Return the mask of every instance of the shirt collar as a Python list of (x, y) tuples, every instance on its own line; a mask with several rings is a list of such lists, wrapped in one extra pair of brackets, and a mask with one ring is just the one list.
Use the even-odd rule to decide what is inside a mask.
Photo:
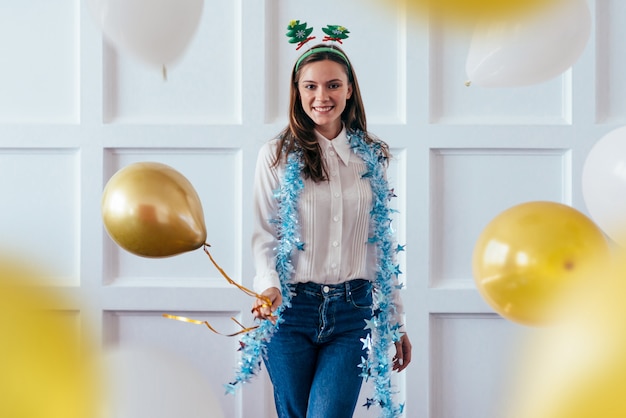
[(315, 134), (320, 145), (325, 154), (327, 150), (331, 145), (345, 166), (347, 166), (350, 158), (351, 153), (351, 149), (348, 140), (345, 125), (338, 135), (334, 139), (330, 140), (325, 137), (316, 130), (315, 129)]

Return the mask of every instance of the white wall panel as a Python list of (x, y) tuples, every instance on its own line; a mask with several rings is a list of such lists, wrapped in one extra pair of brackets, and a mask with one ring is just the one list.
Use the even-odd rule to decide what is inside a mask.
[(2, 73), (0, 80), (0, 123), (9, 124), (32, 124), (39, 123), (70, 124), (79, 122), (79, 66), (78, 47), (80, 43), (79, 35), (78, 6), (79, 0), (64, 0), (58, 1), (34, 0), (15, 2), (4, 0), (0, 4), (0, 66)]
[(223, 385), (234, 377), (234, 366), (237, 360), (238, 340), (213, 333), (206, 326), (187, 323), (162, 317), (162, 313), (168, 313), (208, 322), (219, 331), (231, 332), (237, 329), (230, 318), (236, 312), (163, 312), (129, 311), (106, 311), (104, 317), (105, 347), (127, 347), (139, 346), (168, 351), (175, 355), (186, 359), (206, 377), (214, 393), (220, 402), (224, 417), (241, 417), (239, 409), (240, 396), (226, 395)]
[(432, 225), (431, 248), (432, 265), (431, 280), (433, 286), (472, 287), (471, 258), (475, 241), (489, 221), (502, 211), (512, 206), (526, 201), (545, 200), (569, 204), (571, 192), (570, 153), (566, 150), (551, 149), (432, 149), (431, 154), (431, 171)]
[[(108, 149), (105, 155), (105, 167), (107, 167), (107, 180), (117, 171), (133, 163), (143, 161), (152, 161), (166, 164), (178, 171), (188, 179), (198, 194), (203, 208), (207, 233), (207, 242), (211, 245), (210, 252), (218, 264), (236, 281), (241, 275), (241, 155), (238, 149), (173, 149)], [(139, 257), (119, 248), (106, 234), (105, 239), (106, 245), (105, 256), (107, 273), (104, 281), (128, 284), (145, 281), (147, 283), (177, 285), (185, 284), (216, 285), (223, 285), (225, 281), (211, 263), (207, 255), (200, 249), (173, 257), (154, 259)]]
[(603, 0), (596, 3), (597, 49), (598, 47), (597, 64), (598, 79), (596, 80), (597, 92), (597, 118), (599, 123), (617, 123), (622, 124), (626, 122), (626, 98), (623, 93), (626, 89), (626, 61), (620, 58), (626, 54), (626, 47), (623, 41), (626, 36), (626, 27), (623, 22), (623, 17), (626, 13), (626, 3), (619, 0)]
[(509, 323), (495, 315), (483, 314), (436, 314), (431, 317), (431, 360), (430, 364), (431, 374), (430, 418), (502, 418), (502, 412), (506, 407), (507, 392), (513, 381), (511, 374), (518, 358), (517, 348), (521, 340), (521, 327), (511, 327)]
[(133, 124), (241, 124), (242, 91), (241, 86), (241, 0), (219, 0), (205, 3), (198, 30), (187, 49), (179, 61), (167, 69), (167, 80), (163, 79), (162, 68), (149, 65), (123, 51), (118, 51), (110, 46), (104, 49), (104, 111), (103, 120), (108, 123)]
[(4, 149), (0, 148), (0, 227), (1, 245), (17, 254), (22, 254), (29, 262), (45, 267), (43, 273), (49, 276), (51, 284), (75, 285), (79, 284), (80, 230), (80, 151), (73, 149)]

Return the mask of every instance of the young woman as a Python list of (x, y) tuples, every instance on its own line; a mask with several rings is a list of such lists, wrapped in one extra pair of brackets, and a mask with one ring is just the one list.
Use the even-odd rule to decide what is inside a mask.
[[(303, 53), (294, 66), (292, 73), (289, 124), (277, 138), (265, 144), (259, 153), (255, 177), (253, 250), (256, 270), (254, 289), (265, 298), (257, 299), (253, 307), (254, 316), (277, 323), (267, 345), (265, 363), (273, 385), (278, 416), (282, 418), (345, 418), (353, 416), (363, 377), (372, 373), (367, 358), (375, 336), (369, 337), (370, 331), (383, 330), (381, 339), (394, 335), (396, 354), (391, 363), (391, 370), (402, 371), (411, 361), (411, 346), (408, 336), (401, 331), (399, 320), (402, 310), (397, 290), (397, 270), (392, 269), (393, 253), (398, 247), (391, 248), (391, 243), (387, 202), (392, 194), (387, 187), (385, 171), (389, 154), (387, 145), (367, 133), (366, 118), (354, 69), (345, 53), (339, 47), (320, 44)], [(384, 406), (389, 403), (378, 394), (371, 401)], [(386, 365), (379, 362), (374, 373), (384, 374)]]

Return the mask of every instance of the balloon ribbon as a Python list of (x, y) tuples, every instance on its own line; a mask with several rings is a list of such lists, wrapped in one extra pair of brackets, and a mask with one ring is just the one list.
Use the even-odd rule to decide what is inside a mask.
[[(208, 256), (212, 263), (227, 281), (241, 290), (246, 294), (262, 300), (265, 302), (261, 307), (268, 307), (272, 305), (271, 301), (268, 297), (259, 294), (237, 283), (229, 277), (226, 273), (216, 262), (208, 250), (211, 244), (205, 243), (203, 247), (204, 251)], [(259, 326), (247, 327), (243, 325), (233, 317), (230, 318), (242, 328), (242, 330), (229, 334), (225, 334), (218, 331), (210, 325), (208, 321), (197, 320), (175, 315), (167, 314), (162, 314), (163, 317), (189, 323), (201, 325), (205, 325), (212, 331), (217, 334), (229, 337), (236, 336), (256, 329)]]
[(201, 325), (205, 325), (212, 331), (217, 334), (229, 337), (235, 336), (251, 331), (259, 326), (250, 327), (246, 327), (234, 318), (232, 316), (231, 319), (243, 329), (234, 333), (229, 334), (225, 334), (218, 331), (210, 325), (208, 321), (202, 321), (180, 316), (168, 314), (162, 314), (163, 317), (180, 321), (195, 324)]

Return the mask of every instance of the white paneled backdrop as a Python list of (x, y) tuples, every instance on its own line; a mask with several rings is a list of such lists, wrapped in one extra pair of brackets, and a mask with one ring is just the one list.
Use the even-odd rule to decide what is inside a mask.
[[(407, 326), (414, 348), (412, 365), (395, 379), (407, 418), (498, 418), (505, 390), (513, 378), (507, 373), (523, 328), (499, 317), (483, 302), (473, 284), (470, 261), (474, 243), (485, 224), (505, 208), (530, 200), (550, 200), (569, 204), (586, 213), (581, 193), (581, 171), (588, 151), (601, 136), (626, 121), (626, 47), (626, 3), (621, 0), (589, 0), (594, 29), (584, 53), (571, 70), (547, 82), (528, 87), (492, 89), (466, 85), (465, 62), (471, 37), (438, 23), (407, 18), (401, 0), (286, 1), (282, 0), (206, 0), (200, 27), (182, 60), (168, 69), (168, 77), (108, 45), (82, 0), (0, 0), (0, 245), (45, 267), (52, 285), (61, 287), (79, 301), (66, 308), (79, 316), (83, 331), (92, 333), (101, 347), (141, 344), (166, 349), (189, 360), (210, 383), (227, 418), (274, 418), (272, 390), (265, 372), (234, 395), (225, 395), (223, 387), (234, 375), (239, 353), (237, 339), (213, 334), (207, 328), (165, 319), (162, 312), (206, 320), (224, 333), (237, 330), (230, 317), (250, 325), (250, 298), (225, 281), (201, 250), (163, 259), (146, 259), (129, 254), (109, 240), (100, 217), (100, 197), (107, 180), (120, 168), (137, 161), (158, 161), (173, 166), (191, 181), (202, 200), (212, 254), (225, 271), (245, 287), (251, 287), (251, 194), (257, 149), (286, 125), (289, 73), (298, 53), (284, 35), (289, 19), (307, 21), (321, 40), (321, 26), (340, 23), (352, 32), (344, 45), (358, 73), (371, 131), (389, 143), (395, 155), (389, 176), (397, 195), (399, 237), (407, 247), (401, 258)], [(378, 410), (358, 406), (356, 417), (376, 417)], [(382, 6), (398, 2), (400, 9)]]

